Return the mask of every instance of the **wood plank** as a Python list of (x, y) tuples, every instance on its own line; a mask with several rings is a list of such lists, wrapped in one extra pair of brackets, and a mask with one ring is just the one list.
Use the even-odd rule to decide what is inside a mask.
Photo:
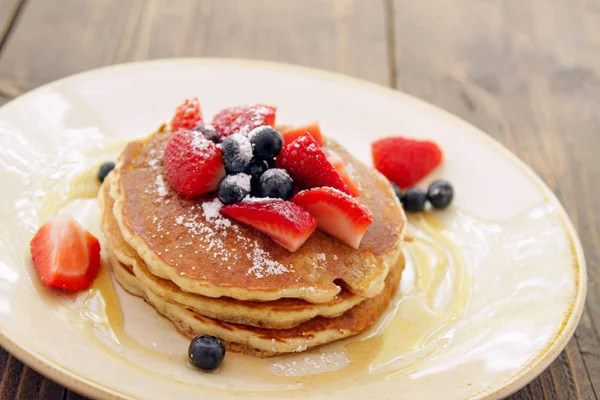
[[(116, 63), (166, 57), (233, 57), (268, 60), (298, 64), (340, 72), (387, 85), (391, 78), (386, 40), (384, 1), (368, 2), (357, 0), (313, 0), (293, 2), (266, 0), (134, 0), (127, 1), (60, 0), (30, 0), (0, 58), (0, 103), (50, 81), (78, 72)], [(26, 378), (32, 382), (33, 389), (21, 385), (23, 395), (33, 393), (39, 384), (38, 380)], [(66, 399), (73, 400), (84, 398), (67, 390)], [(11, 365), (18, 365), (13, 358), (9, 358)], [(32, 376), (26, 368), (23, 376)], [(41, 386), (53, 384), (45, 380)], [(0, 391), (0, 396), (5, 399), (4, 392)]]
[(234, 57), (278, 61), (310, 66), (340, 72), (385, 84), (389, 82), (384, 11), (383, 2), (367, 4), (358, 0), (311, 0), (300, 2), (281, 2), (269, 0), (133, 0), (124, 2), (115, 0), (98, 1), (84, 0), (74, 2), (70, 0), (31, 0), (19, 21), (14, 34), (4, 51), (0, 66), (0, 92), (12, 97), (45, 83), (74, 73), (116, 63), (167, 57)]
[(600, 391), (600, 289), (598, 282), (600, 271), (600, 220), (593, 211), (600, 208), (600, 192), (596, 183), (600, 178), (600, 167), (596, 161), (600, 142), (600, 54), (597, 50), (600, 40), (600, 6), (598, 1), (574, 0), (510, 0), (474, 2), (469, 0), (421, 2), (406, 0), (392, 0), (394, 13), (395, 69), (399, 88), (438, 105), (471, 122), (502, 142), (533, 168), (558, 195), (578, 229), (586, 254), (590, 279), (586, 312), (573, 343), (541, 379), (544, 398), (596, 398)]

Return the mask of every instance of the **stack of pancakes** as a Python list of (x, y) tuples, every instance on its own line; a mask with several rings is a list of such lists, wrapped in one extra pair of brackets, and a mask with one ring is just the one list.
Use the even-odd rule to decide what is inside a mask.
[(328, 140), (325, 150), (339, 154), (361, 189), (360, 201), (372, 211), (374, 221), (366, 233), (358, 250), (349, 247), (328, 234), (317, 230), (298, 251), (291, 253), (255, 229), (219, 215), (220, 202), (212, 196), (194, 200), (183, 199), (172, 190), (165, 179), (162, 160), (169, 133), (160, 131), (142, 140), (131, 142), (120, 156), (116, 167), (103, 184), (99, 196), (102, 213), (101, 225), (106, 238), (105, 250), (117, 281), (131, 294), (142, 297), (160, 313), (171, 321), (178, 330), (190, 338), (200, 334), (214, 335), (222, 339), (228, 349), (260, 356), (268, 356), (301, 351), (359, 333), (373, 324), (386, 308), (399, 283), (403, 265), (401, 247), (406, 221), (395, 195), (386, 179), (351, 156), (339, 145)]

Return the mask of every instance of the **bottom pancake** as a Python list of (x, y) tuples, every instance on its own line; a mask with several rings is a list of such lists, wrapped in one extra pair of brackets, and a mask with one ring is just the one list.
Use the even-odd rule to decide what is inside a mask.
[(222, 339), (229, 351), (245, 353), (261, 357), (266, 357), (304, 351), (311, 348), (355, 335), (367, 329), (374, 324), (387, 307), (398, 286), (404, 265), (403, 257), (391, 270), (386, 279), (385, 287), (380, 294), (362, 302), (340, 316), (332, 318), (317, 317), (290, 329), (266, 329), (224, 322), (197, 314), (190, 309), (163, 300), (142, 284), (129, 267), (119, 262), (113, 255), (109, 254), (109, 261), (118, 283), (131, 294), (142, 297), (162, 315), (171, 321), (180, 332), (190, 338), (202, 334), (214, 335)]

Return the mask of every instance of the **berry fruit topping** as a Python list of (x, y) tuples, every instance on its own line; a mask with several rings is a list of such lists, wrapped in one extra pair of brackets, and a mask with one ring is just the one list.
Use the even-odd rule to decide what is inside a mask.
[(108, 175), (115, 167), (115, 163), (113, 162), (104, 162), (100, 167), (97, 175), (97, 179), (102, 183)]
[(367, 229), (373, 223), (373, 218), (369, 209), (350, 196), (337, 190), (326, 187), (322, 187), (299, 192), (291, 201), (307, 210), (310, 214), (316, 218), (319, 228), (342, 241), (344, 243), (353, 248), (358, 249), (361, 241)]
[(277, 158), (278, 167), (286, 170), (294, 180), (295, 184), (302, 188), (309, 188), (327, 186), (337, 189), (347, 194), (350, 194), (350, 190), (339, 174), (327, 159), (322, 149), (312, 136), (308, 134), (304, 134), (291, 143), (285, 146), (280, 154)]
[(337, 154), (333, 153), (327, 157), (327, 159), (339, 174), (341, 178), (348, 187), (350, 194), (354, 197), (358, 197), (360, 194), (360, 190), (352, 178), (346, 167), (346, 166), (342, 159), (341, 159)]
[(259, 188), (261, 198), (262, 197), (277, 198), (287, 200), (292, 197), (294, 188), (293, 181), (289, 174), (285, 170), (276, 168), (274, 169), (270, 169), (263, 173), (260, 179)]
[(431, 141), (423, 141), (398, 137), (392, 137), (375, 141), (372, 145), (372, 154), (375, 168), (389, 179), (403, 189), (411, 187), (419, 182), (432, 171), (441, 164), (443, 156), (441, 151), (437, 144)]
[(433, 208), (438, 209), (444, 209), (448, 207), (452, 201), (454, 196), (454, 191), (452, 185), (446, 180), (437, 180), (430, 185), (427, 194), (427, 198), (431, 204)]
[(165, 172), (167, 180), (173, 189), (184, 198), (194, 198), (216, 190), (225, 173), (221, 152), (214, 143), (208, 140), (199, 132), (184, 129), (173, 132), (166, 147), (164, 157)]
[(190, 362), (195, 366), (206, 371), (212, 371), (219, 367), (225, 356), (226, 350), (220, 339), (214, 336), (204, 335), (196, 336), (191, 342), (188, 351), (188, 357)]
[(194, 97), (194, 98), (190, 100), (186, 100), (183, 104), (179, 105), (176, 109), (175, 115), (171, 121), (171, 131), (174, 132), (180, 129), (191, 129), (198, 125), (203, 120), (200, 105), (198, 99)]
[(426, 194), (421, 190), (417, 188), (410, 188), (405, 193), (402, 198), (402, 202), (405, 211), (410, 212), (421, 212), (424, 210), (426, 202)]
[(254, 129), (249, 133), (248, 137), (252, 145), (253, 152), (255, 157), (261, 159), (271, 159), (277, 156), (281, 151), (283, 144), (283, 137), (277, 130), (270, 126), (261, 126)]
[(224, 204), (233, 204), (241, 201), (251, 192), (251, 180), (250, 176), (244, 173), (240, 173), (235, 175), (229, 175), (222, 179), (219, 185), (218, 192), (218, 199)]
[(100, 245), (97, 239), (88, 232), (70, 216), (60, 216), (42, 225), (30, 243), (30, 248), (34, 266), (43, 283), (48, 286), (69, 290), (80, 290), (88, 288), (97, 274), (100, 266)]
[(238, 133), (246, 136), (255, 128), (264, 125), (274, 126), (276, 117), (276, 107), (259, 104), (257, 105), (232, 107), (223, 110), (214, 116), (212, 124), (220, 134), (222, 138)]
[(307, 133), (311, 135), (321, 146), (324, 144), (324, 138), (321, 131), (319, 124), (316, 122), (310, 124), (296, 127), (283, 131), (282, 134), (284, 140), (284, 144), (286, 145), (292, 142), (299, 137)]
[(277, 243), (291, 252), (296, 251), (310, 237), (317, 227), (317, 221), (305, 210), (301, 207), (293, 203), (282, 200), (274, 200), (270, 201), (246, 202), (246, 201), (222, 207), (220, 212), (224, 215), (249, 225), (272, 238)]
[(258, 160), (254, 159), (246, 170), (246, 173), (251, 176), (251, 183), (253, 188), (258, 188), (260, 178), (264, 172), (268, 170), (269, 168), (267, 161), (263, 160)]
[(395, 194), (399, 201), (401, 201), (403, 196), (402, 190), (395, 184), (396, 183), (391, 182), (390, 183), (393, 189)]
[(246, 170), (252, 161), (252, 146), (248, 138), (240, 134), (235, 134), (224, 138), (221, 144), (221, 148), (223, 155), (223, 162), (228, 173), (237, 173)]
[(219, 134), (213, 126), (209, 124), (205, 124), (201, 123), (197, 125), (191, 130), (193, 131), (202, 133), (203, 136), (210, 141), (214, 143), (218, 143), (220, 142), (220, 138)]

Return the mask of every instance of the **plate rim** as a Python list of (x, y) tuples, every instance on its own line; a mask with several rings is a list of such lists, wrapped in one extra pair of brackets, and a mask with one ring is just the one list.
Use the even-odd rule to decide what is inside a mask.
[[(520, 370), (508, 378), (502, 384), (485, 389), (466, 399), (471, 400), (487, 398), (496, 399), (511, 395), (529, 383), (545, 370), (559, 355), (575, 332), (584, 309), (587, 291), (587, 273), (586, 262), (581, 242), (573, 224), (564, 208), (556, 196), (541, 178), (524, 162), (502, 144), (480, 129), (459, 117), (433, 104), (414, 96), (393, 88), (340, 73), (287, 63), (237, 58), (191, 57), (189, 58), (166, 58), (122, 63), (81, 72), (44, 84), (13, 99), (0, 107), (0, 112), (10, 108), (20, 101), (52, 87), (58, 88), (71, 82), (113, 72), (139, 68), (181, 64), (212, 65), (224, 65), (243, 68), (284, 71), (352, 86), (415, 104), (422, 109), (434, 114), (474, 136), (485, 141), (521, 171), (539, 190), (547, 202), (555, 208), (569, 240), (574, 258), (574, 274), (576, 289), (568, 311), (564, 316), (558, 330), (549, 345), (532, 359)], [(18, 339), (11, 335), (0, 322), (0, 345), (12, 355), (35, 370), (58, 383), (74, 391), (88, 396), (117, 399), (130, 399), (131, 397), (81, 375), (62, 366), (29, 348)]]

